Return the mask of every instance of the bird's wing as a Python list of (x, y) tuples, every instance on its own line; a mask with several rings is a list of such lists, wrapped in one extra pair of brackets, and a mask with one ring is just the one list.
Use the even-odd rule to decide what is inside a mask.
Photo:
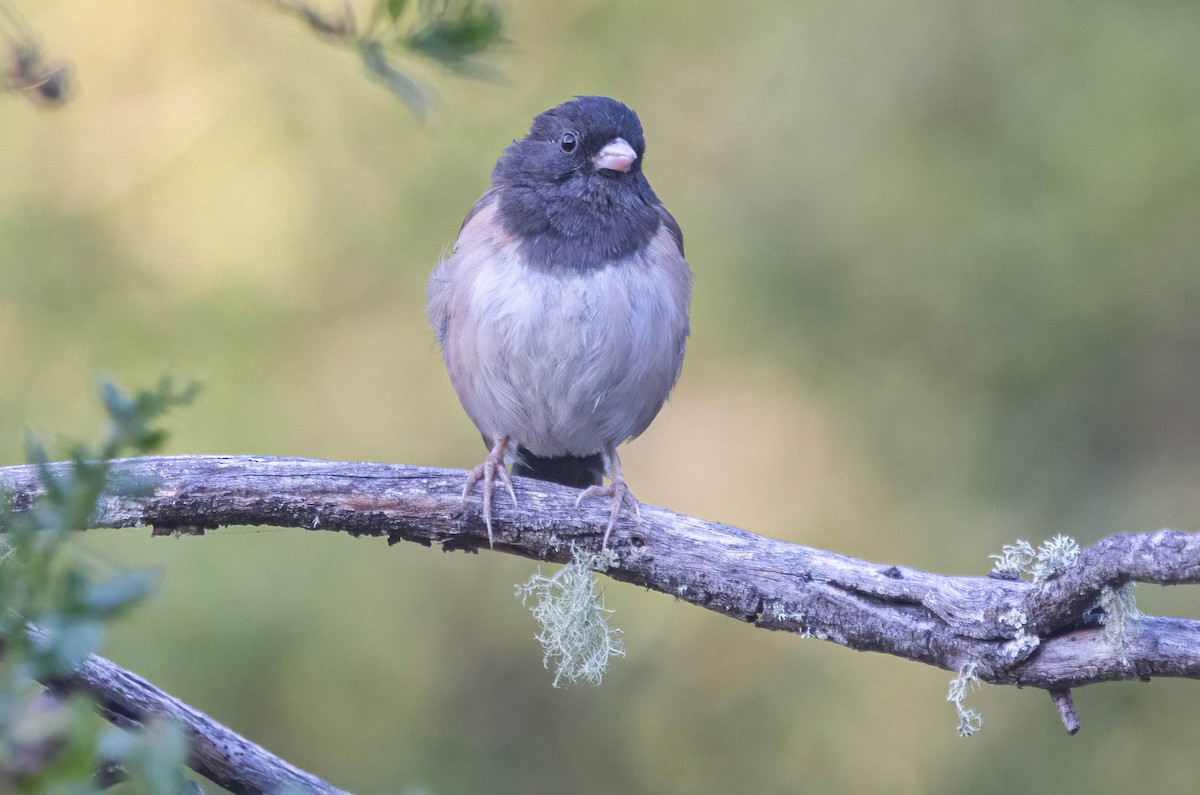
[(664, 205), (659, 202), (658, 207), (661, 221), (670, 233), (678, 246), (680, 255), (684, 256), (684, 244), (682, 231), (678, 223)]
[[(480, 211), (489, 205), (498, 198), (499, 189), (494, 187), (484, 193), (475, 203), (469, 211), (464, 219), (459, 231), (459, 237), (461, 238), (463, 232)], [(457, 240), (454, 248), (457, 248)]]
[(483, 209), (489, 206), (496, 200), (498, 191), (494, 187), (485, 192), (475, 203), (467, 214), (461, 226), (453, 249), (449, 257), (443, 255), (431, 275), (427, 288), (427, 315), (429, 324), (434, 331), (440, 344), (444, 345), (449, 321), (450, 298), (454, 288), (454, 274), (459, 244), (464, 232)]

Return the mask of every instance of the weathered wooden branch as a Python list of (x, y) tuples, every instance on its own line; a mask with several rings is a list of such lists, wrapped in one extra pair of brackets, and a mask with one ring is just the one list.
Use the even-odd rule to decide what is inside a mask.
[[(123, 728), (135, 728), (154, 718), (168, 719), (182, 725), (191, 740), (188, 766), (201, 775), (236, 795), (268, 795), (289, 787), (313, 795), (349, 795), (343, 791), (294, 766), (234, 732), (205, 714), (163, 691), (141, 677), (98, 655), (89, 655), (69, 678), (44, 681), (52, 692), (75, 691), (90, 694), (108, 721)], [(43, 634), (39, 627), (29, 626), (29, 632), (35, 636)]]
[[(623, 517), (610, 541), (620, 561), (606, 576), (654, 589), (754, 625), (828, 640), (856, 650), (883, 652), (957, 672), (970, 663), (982, 681), (1049, 690), (1068, 730), (1078, 725), (1068, 691), (1090, 683), (1166, 676), (1200, 678), (1200, 621), (1149, 616), (1133, 624), (1118, 645), (1105, 636), (1094, 607), (1103, 591), (1137, 581), (1164, 584), (1200, 583), (1200, 534), (1170, 531), (1112, 536), (1083, 551), (1074, 562), (1041, 583), (987, 577), (943, 576), (908, 568), (866, 562), (825, 551), (771, 539), (645, 505), (637, 522)], [(225, 525), (273, 525), (337, 531), (464, 550), (488, 548), (478, 500), (460, 501), (465, 472), (407, 466), (256, 457), (188, 456), (129, 459), (113, 462), (109, 491), (94, 516), (95, 527), (153, 526), (157, 532), (196, 532)], [(501, 495), (495, 503), (496, 550), (541, 560), (566, 562), (572, 542), (598, 547), (608, 508), (598, 502), (575, 508), (575, 490), (515, 477), (517, 505)], [(11, 491), (16, 510), (28, 509), (40, 493), (35, 469), (19, 466), (0, 469), (0, 489)], [(155, 485), (148, 497), (135, 495), (148, 482)]]

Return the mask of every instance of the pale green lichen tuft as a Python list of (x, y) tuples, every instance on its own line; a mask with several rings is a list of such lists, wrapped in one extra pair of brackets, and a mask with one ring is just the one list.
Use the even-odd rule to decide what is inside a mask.
[(1080, 554), (1080, 548), (1076, 541), (1068, 536), (1060, 534), (1044, 542), (1035, 550), (1029, 542), (1020, 539), (1014, 544), (1003, 546), (1001, 554), (988, 556), (993, 560), (993, 573), (1014, 577), (1027, 577), (1036, 583), (1043, 581), (1072, 562)]
[(1023, 659), (1040, 645), (1040, 637), (1027, 633), (1028, 616), (1022, 611), (1016, 608), (1010, 608), (998, 617), (999, 622), (1015, 629), (1016, 633), (1013, 639), (1004, 645), (1003, 649), (1013, 662)]
[(554, 665), (553, 687), (584, 681), (594, 685), (600, 685), (611, 657), (624, 655), (621, 630), (609, 627), (608, 616), (613, 612), (604, 606), (602, 589), (597, 592), (593, 571), (602, 572), (617, 566), (616, 553), (610, 548), (594, 554), (572, 544), (572, 560), (550, 577), (543, 576), (540, 568), (526, 583), (516, 586), (516, 593), (525, 605), (532, 599), (531, 612), (541, 628), (536, 637), (543, 647), (546, 669)]
[(1019, 635), (1024, 633), (1028, 618), (1024, 612), (1016, 608), (1011, 608), (999, 616), (999, 621), (1017, 630)]
[(998, 555), (990, 555), (989, 558), (995, 561), (993, 568), (994, 573), (1015, 577), (1019, 577), (1027, 573), (1035, 557), (1035, 552), (1030, 542), (1019, 540), (1014, 544), (1002, 546), (1002, 553)]
[(1080, 554), (1080, 548), (1077, 542), (1069, 536), (1059, 534), (1042, 544), (1038, 549), (1030, 571), (1034, 582), (1041, 582), (1071, 563)]
[(962, 666), (959, 671), (958, 676), (951, 680), (948, 693), (947, 700), (954, 704), (958, 719), (958, 732), (961, 737), (968, 737), (982, 729), (982, 714), (977, 710), (965, 707), (963, 703), (970, 692), (978, 689), (980, 681), (977, 674), (978, 665), (973, 661)]
[(1131, 631), (1144, 614), (1138, 609), (1132, 590), (1135, 584), (1131, 582), (1119, 588), (1103, 588), (1097, 606), (1104, 612), (1100, 619), (1103, 626), (1103, 639), (1117, 650), (1122, 664), (1128, 664), (1127, 652), (1131, 644)]

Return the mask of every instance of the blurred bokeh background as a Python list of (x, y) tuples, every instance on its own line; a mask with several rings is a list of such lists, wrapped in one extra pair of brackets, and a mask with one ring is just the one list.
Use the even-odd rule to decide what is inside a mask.
[[(51, 440), (93, 435), (101, 420), (94, 384), (106, 373), (132, 389), (171, 373), (205, 383), (197, 404), (172, 416), (169, 452), (273, 454), (470, 467), (485, 451), (453, 395), (423, 313), (423, 284), (505, 147), (541, 111), (579, 93), (612, 94), (639, 111), (649, 139), (646, 173), (683, 228), (696, 277), (691, 345), (680, 385), (653, 427), (622, 454), (632, 488), (643, 502), (864, 558), (945, 572), (984, 574), (1002, 543), (1068, 533), (1085, 545), (1113, 532), (1200, 528), (1200, 21), (1193, 2), (865, 2), (512, 2), (500, 83), (471, 82), (429, 72), (442, 97), (437, 122), (426, 127), (367, 75), (351, 53), (324, 44), (295, 20), (251, 0), (166, 3), (17, 1), (49, 52), (74, 64), (74, 100), (55, 113), (0, 95), (0, 463), (18, 463), (28, 428)], [(111, 634), (107, 654), (298, 765), (359, 793), (547, 793), (1187, 791), (1200, 775), (1200, 689), (1187, 681), (1095, 686), (1076, 693), (1084, 731), (1067, 738), (1044, 692), (985, 688), (968, 701), (985, 715), (982, 734), (959, 740), (944, 671), (755, 629), (635, 587), (606, 585), (628, 648), (600, 688), (551, 689), (529, 614), (512, 593), (534, 564), (497, 554), (463, 555), (315, 532), (235, 527), (202, 538), (150, 539), (146, 530), (90, 532), (76, 551), (104, 567), (161, 566), (162, 591)], [(1138, 589), (1144, 611), (1197, 616), (1194, 589)]]

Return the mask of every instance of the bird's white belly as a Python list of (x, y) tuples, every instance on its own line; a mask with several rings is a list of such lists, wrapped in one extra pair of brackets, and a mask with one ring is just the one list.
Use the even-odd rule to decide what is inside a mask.
[(591, 271), (548, 273), (520, 265), (512, 243), (489, 252), (487, 264), (463, 262), (465, 315), (453, 322), (445, 350), (457, 391), (469, 415), (485, 436), (494, 439), (506, 434), (538, 456), (591, 454), (641, 433), (657, 413), (679, 373), (687, 329), (687, 283), (680, 289), (678, 274), (672, 274), (636, 255), (625, 263)]

